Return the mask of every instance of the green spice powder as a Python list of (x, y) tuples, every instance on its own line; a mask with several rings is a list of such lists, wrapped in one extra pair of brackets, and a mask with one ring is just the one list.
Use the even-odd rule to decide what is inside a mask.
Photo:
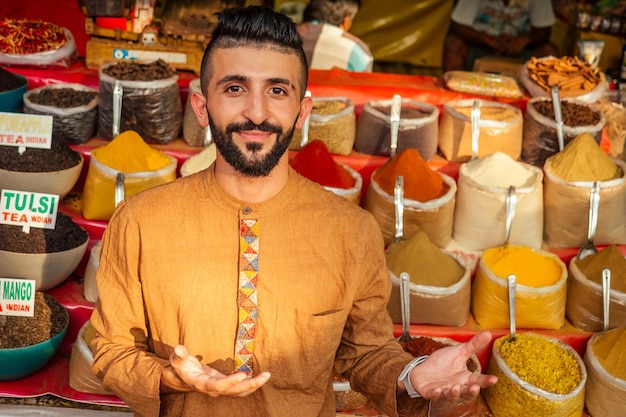
[(545, 391), (557, 394), (568, 394), (577, 387), (581, 380), (581, 371), (577, 360), (568, 350), (543, 337), (521, 334), (512, 342), (505, 338), (498, 339), (496, 342), (502, 358), (516, 375), (523, 380)]

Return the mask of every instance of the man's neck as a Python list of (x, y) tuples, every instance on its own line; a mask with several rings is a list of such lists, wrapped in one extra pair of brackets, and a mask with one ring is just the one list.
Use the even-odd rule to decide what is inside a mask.
[(286, 152), (281, 159), (277, 166), (272, 170), (268, 176), (260, 177), (251, 177), (245, 176), (236, 170), (231, 166), (218, 154), (215, 166), (215, 178), (220, 187), (233, 197), (237, 199), (251, 204), (264, 202), (275, 196), (285, 187), (288, 177), (288, 153)]

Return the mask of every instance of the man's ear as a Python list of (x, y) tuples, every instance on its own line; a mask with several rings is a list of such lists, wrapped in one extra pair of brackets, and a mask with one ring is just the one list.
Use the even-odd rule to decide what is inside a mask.
[(309, 96), (305, 96), (302, 100), (300, 106), (300, 112), (296, 121), (296, 128), (301, 129), (306, 119), (311, 112), (313, 105), (313, 99)]
[(198, 121), (201, 127), (206, 127), (209, 123), (208, 114), (206, 106), (206, 98), (202, 94), (198, 92), (194, 92), (191, 97), (191, 105), (196, 115)]

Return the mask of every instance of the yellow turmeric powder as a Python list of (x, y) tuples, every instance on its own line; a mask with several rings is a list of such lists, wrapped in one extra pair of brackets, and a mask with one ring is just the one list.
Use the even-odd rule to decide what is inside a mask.
[(149, 146), (138, 133), (132, 130), (128, 130), (123, 132), (106, 145), (93, 150), (92, 155), (101, 163), (111, 168), (124, 173), (131, 173), (151, 171), (156, 171), (167, 166), (171, 161), (166, 154)]
[(555, 259), (541, 254), (528, 247), (507, 245), (493, 248), (484, 251), (482, 256), (486, 266), (497, 276), (505, 279), (511, 274), (515, 274), (517, 284), (523, 285), (536, 288), (555, 284), (561, 277), (563, 269)]
[(562, 151), (548, 158), (546, 162), (553, 174), (565, 181), (604, 181), (621, 178), (624, 174), (620, 166), (615, 163), (600, 147), (590, 133), (585, 132), (575, 137)]

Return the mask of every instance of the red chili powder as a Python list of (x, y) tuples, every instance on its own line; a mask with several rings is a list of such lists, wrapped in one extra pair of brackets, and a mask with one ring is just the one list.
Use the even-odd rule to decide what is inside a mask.
[(318, 140), (313, 140), (305, 145), (290, 162), (293, 169), (303, 176), (323, 186), (345, 189), (353, 187), (355, 183), (355, 178), (343, 167), (334, 160), (329, 152), (325, 142)]
[(397, 176), (404, 176), (404, 197), (416, 201), (425, 202), (442, 196), (449, 190), (449, 186), (443, 182), (442, 176), (428, 166), (417, 149), (412, 148), (408, 148), (396, 155), (374, 172), (372, 177), (384, 192), (390, 195), (394, 195), (395, 182)]

